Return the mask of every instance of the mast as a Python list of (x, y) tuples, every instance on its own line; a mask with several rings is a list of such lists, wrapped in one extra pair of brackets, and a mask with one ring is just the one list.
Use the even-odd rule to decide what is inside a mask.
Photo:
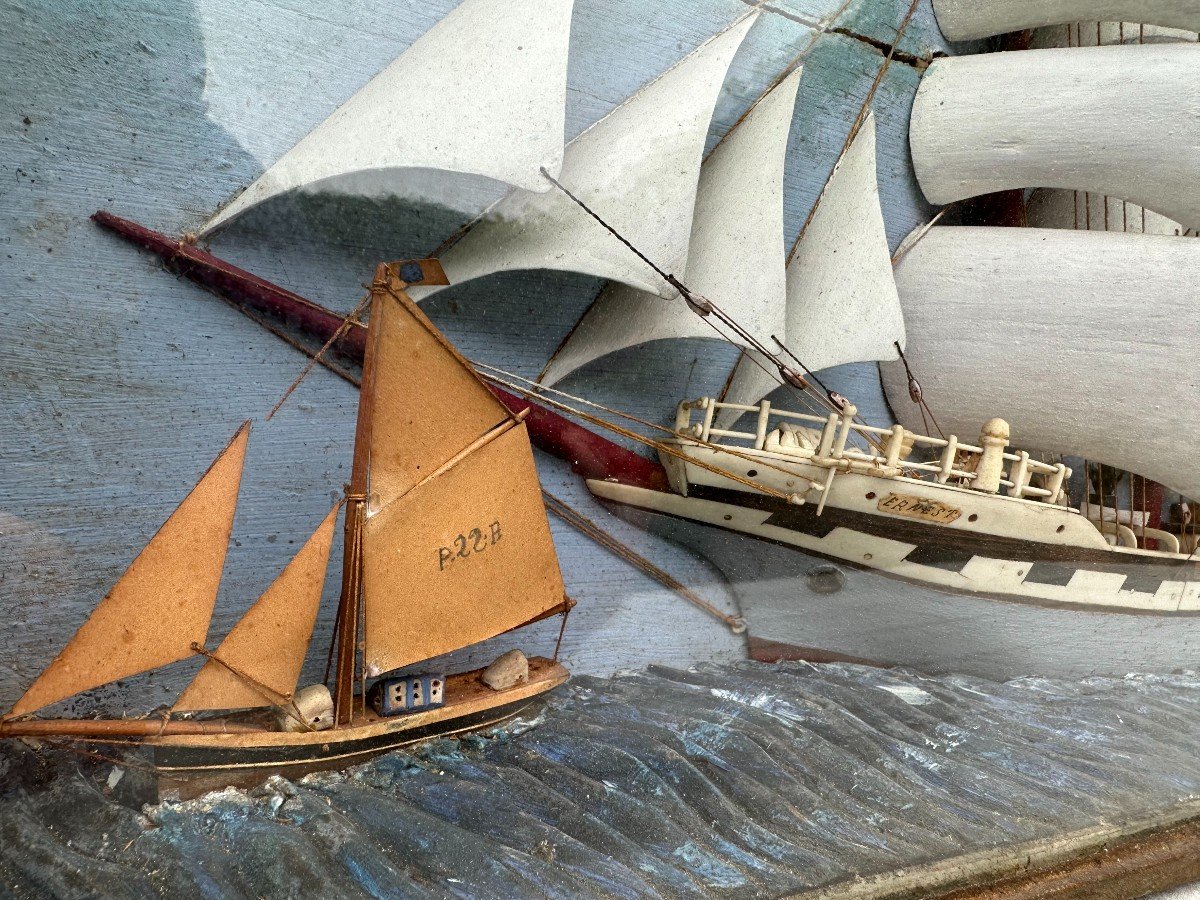
[[(362, 589), (362, 537), (369, 480), (369, 452), (372, 433), (377, 359), (380, 329), (368, 327), (350, 480), (346, 488), (342, 585), (335, 625), (338, 644), (334, 672), (335, 725), (347, 725), (352, 718), (354, 685), (356, 672)], [(379, 322), (378, 310), (386, 288), (388, 274), (386, 263), (377, 266), (371, 289), (370, 322)]]

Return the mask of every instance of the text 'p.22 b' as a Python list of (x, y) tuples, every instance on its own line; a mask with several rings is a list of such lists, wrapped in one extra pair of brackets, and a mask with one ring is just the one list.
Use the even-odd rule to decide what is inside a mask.
[(444, 571), (455, 562), (485, 551), (499, 542), (502, 537), (501, 523), (498, 519), (485, 528), (474, 527), (467, 533), (456, 536), (450, 545), (438, 548), (438, 558), (439, 570)]

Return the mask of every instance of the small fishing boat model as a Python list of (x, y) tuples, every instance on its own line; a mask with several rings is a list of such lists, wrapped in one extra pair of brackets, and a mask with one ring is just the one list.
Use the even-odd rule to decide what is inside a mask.
[[(205, 644), (232, 527), (250, 427), (246, 423), (70, 641), (0, 722), (0, 737), (102, 744), (133, 755), (132, 769), (152, 772), (158, 796), (188, 797), (219, 786), (348, 765), (401, 745), (502, 722), (569, 677), (557, 661), (509, 651), (485, 670), (446, 675), (439, 668), (414, 672), (412, 667), (547, 617), (569, 612), (524, 422), (496, 398), (404, 292), (407, 285), (445, 278), (435, 260), (379, 266), (370, 292), (370, 315), (351, 478), (346, 493), (284, 570), (214, 649)], [(33, 715), (85, 690), (189, 658), (204, 658), (204, 664), (170, 709), (141, 718), (83, 719), (37, 717)], [(323, 683), (296, 689), (315, 625), (337, 516), (344, 509), (345, 545), (334, 647), (330, 648), (332, 690)]]
[[(924, 73), (909, 127), (914, 167), (927, 198), (939, 204), (1003, 189), (1054, 188), (1120, 205), (1127, 233), (1074, 231), (1048, 215), (1038, 228), (923, 225), (892, 255), (880, 204), (871, 91), (815, 206), (789, 252), (782, 234), (785, 152), (803, 69), (789, 66), (706, 155), (705, 141), (727, 68), (758, 13), (735, 21), (565, 145), (560, 142), (571, 5), (563, 0), (508, 16), (498, 32), (494, 0), (466, 0), (212, 219), (206, 234), (288, 190), (337, 190), (346, 178), (403, 194), (397, 173), (416, 167), (487, 176), (513, 187), (450, 240), (440, 259), (454, 284), (506, 271), (553, 268), (602, 277), (608, 283), (532, 384), (501, 372), (501, 385), (572, 413), (580, 407), (553, 386), (588, 362), (651, 341), (720, 336), (744, 351), (720, 397), (684, 398), (669, 437), (655, 440), (665, 478), (630, 477), (618, 466), (592, 465), (586, 475), (592, 493), (651, 528), (692, 547), (728, 574), (748, 625), (751, 655), (761, 659), (836, 657), (990, 675), (1119, 673), (1190, 665), (1200, 647), (1200, 593), (1193, 526), (1161, 527), (1148, 508), (1122, 510), (1088, 470), (1082, 497), (1070, 498), (1073, 457), (1118, 467), (1188, 497), (1200, 496), (1200, 472), (1175, 449), (1200, 439), (1186, 409), (1196, 326), (1190, 310), (1200, 243), (1177, 235), (1200, 224), (1195, 184), (1200, 123), (1187, 85), (1200, 60), (1200, 45), (1156, 40), (1141, 46), (1055, 47), (934, 60)], [(1068, 19), (1087, 4), (940, 0), (934, 7), (948, 35), (965, 38)], [(853, 363), (878, 363), (897, 421), (867, 424), (853, 403), (825, 387), (816, 372)], [(1103, 13), (1183, 28), (1198, 26), (1190, 6), (1113, 1)], [(258, 295), (202, 267), (190, 273), (262, 310), (311, 313), (303, 300)], [(423, 143), (376, 140), (388, 117), (420, 121)], [(404, 92), (398, 73), (429, 73), (432, 54), (457, 75)], [(192, 252), (119, 225), (118, 229), (175, 262)], [(457, 90), (454, 115), (479, 118), (477, 130), (457, 128), (434, 99)], [(485, 39), (493, 43), (487, 68), (451, 64)], [(522, 99), (502, 121), (491, 115), (497, 93)], [(418, 301), (443, 287), (428, 283), (412, 290)], [(1175, 232), (1145, 225), (1149, 222), (1179, 220)], [(762, 399), (783, 385), (787, 401)], [(1154, 305), (1153, 318), (1128, 314)]]

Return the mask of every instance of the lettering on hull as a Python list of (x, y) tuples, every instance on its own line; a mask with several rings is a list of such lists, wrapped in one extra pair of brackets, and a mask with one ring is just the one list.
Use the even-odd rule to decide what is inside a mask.
[(893, 492), (878, 501), (877, 506), (878, 511), (949, 525), (961, 516), (961, 510), (931, 499)]

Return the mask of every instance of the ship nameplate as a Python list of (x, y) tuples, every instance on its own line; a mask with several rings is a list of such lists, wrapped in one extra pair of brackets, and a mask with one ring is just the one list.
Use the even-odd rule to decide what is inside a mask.
[(961, 517), (961, 510), (935, 500), (901, 493), (890, 493), (878, 501), (877, 508), (880, 512), (885, 512), (942, 524), (949, 524)]

